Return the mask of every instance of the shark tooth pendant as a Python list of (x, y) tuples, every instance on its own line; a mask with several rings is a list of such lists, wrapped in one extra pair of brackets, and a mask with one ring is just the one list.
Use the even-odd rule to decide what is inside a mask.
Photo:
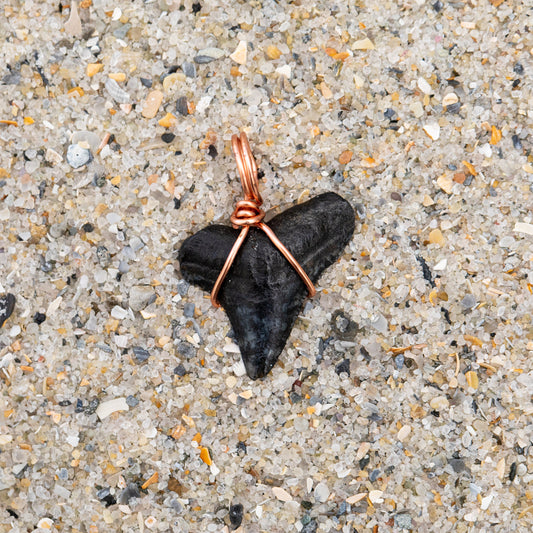
[(279, 358), (306, 297), (315, 295), (314, 284), (326, 268), (336, 261), (353, 235), (355, 224), (354, 210), (348, 202), (333, 192), (324, 193), (289, 209), (274, 217), (267, 225), (263, 221), (262, 199), (258, 189), (257, 167), (245, 134), (232, 136), (232, 146), (236, 159), (244, 194), (244, 200), (239, 201), (231, 218), (232, 226), (211, 225), (184, 240), (178, 254), (181, 272), (185, 280), (211, 292), (211, 301), (216, 307), (222, 305), (231, 323), (248, 376), (253, 380), (266, 376)]

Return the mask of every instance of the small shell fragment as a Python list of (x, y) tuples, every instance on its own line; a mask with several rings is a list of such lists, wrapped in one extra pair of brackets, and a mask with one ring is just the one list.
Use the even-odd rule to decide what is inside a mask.
[(284, 489), (280, 487), (273, 487), (272, 490), (273, 493), (276, 498), (281, 501), (284, 502), (292, 501), (293, 499), (291, 495)]
[(430, 85), (424, 78), (420, 77), (417, 81), (417, 85), (420, 90), (421, 91), (425, 94), (429, 95), (433, 92), (431, 87)]
[(370, 501), (374, 504), (375, 503), (381, 503), (384, 501), (382, 497), (383, 493), (383, 491), (379, 490), (373, 490), (369, 492), (368, 497)]
[(126, 398), (122, 397), (121, 398), (117, 398), (101, 403), (96, 410), (96, 413), (100, 420), (103, 420), (108, 417), (115, 412), (120, 411), (128, 411), (129, 407), (126, 401)]
[(349, 497), (346, 499), (346, 503), (353, 505), (364, 499), (367, 495), (369, 493), (365, 492), (362, 492)]
[(125, 104), (130, 102), (130, 96), (127, 92), (123, 90), (115, 80), (111, 78), (107, 78), (105, 83), (105, 87), (107, 91), (113, 100), (120, 104)]
[(451, 92), (444, 96), (442, 100), (442, 105), (445, 106), (449, 106), (458, 102), (458, 96), (453, 92)]
[(530, 235), (533, 235), (533, 224), (522, 222), (516, 222), (514, 228), (514, 232), (522, 233)]
[(423, 129), (428, 136), (433, 140), (437, 140), (440, 136), (440, 127), (438, 123), (434, 122), (426, 124), (423, 128)]
[(247, 58), (247, 41), (240, 41), (238, 45), (235, 50), (229, 57), (238, 64), (242, 65), (246, 64)]
[(359, 40), (354, 42), (352, 46), (353, 51), (354, 50), (371, 50), (375, 49), (375, 45), (373, 43), (369, 38), (364, 38), (366, 39)]
[(397, 437), (400, 442), (403, 442), (408, 437), (411, 432), (411, 426), (407, 425), (404, 425), (398, 432)]

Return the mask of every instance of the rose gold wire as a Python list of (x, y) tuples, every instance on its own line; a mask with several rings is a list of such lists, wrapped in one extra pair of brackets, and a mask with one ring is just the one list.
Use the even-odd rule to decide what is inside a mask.
[(290, 252), (277, 237), (270, 227), (263, 222), (265, 214), (261, 207), (263, 201), (259, 192), (258, 171), (256, 162), (251, 150), (246, 134), (242, 131), (240, 135), (232, 135), (232, 147), (236, 160), (245, 199), (238, 202), (230, 219), (233, 227), (241, 230), (213, 287), (210, 298), (213, 306), (220, 307), (218, 296), (221, 286), (231, 267), (241, 246), (244, 242), (251, 226), (257, 227), (264, 231), (271, 241), (296, 271), (306, 285), (310, 298), (317, 294), (314, 285), (302, 267)]

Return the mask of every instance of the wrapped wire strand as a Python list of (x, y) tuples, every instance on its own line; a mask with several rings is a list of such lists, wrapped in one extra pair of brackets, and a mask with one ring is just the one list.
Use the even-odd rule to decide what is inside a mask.
[(237, 255), (249, 232), (250, 227), (257, 227), (263, 231), (296, 271), (306, 286), (310, 297), (314, 296), (316, 292), (314, 285), (300, 264), (278, 238), (269, 226), (263, 222), (265, 213), (261, 208), (263, 201), (259, 191), (258, 169), (245, 133), (241, 131), (241, 135), (232, 135), (232, 147), (235, 157), (244, 195), (244, 199), (237, 202), (235, 209), (230, 219), (233, 227), (241, 230), (214, 285), (210, 296), (212, 305), (218, 308), (220, 304), (218, 300), (218, 293)]

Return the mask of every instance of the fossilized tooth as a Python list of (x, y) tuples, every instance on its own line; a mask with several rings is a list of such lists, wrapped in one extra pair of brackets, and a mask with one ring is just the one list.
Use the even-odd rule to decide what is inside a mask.
[[(295, 270), (260, 229), (251, 226), (249, 234), (238, 254), (220, 290), (219, 299), (230, 320), (248, 376), (254, 380), (263, 377), (272, 369), (284, 347), (307, 293), (306, 286)], [(355, 224), (355, 214), (350, 204), (337, 194), (329, 192), (286, 210), (269, 221), (268, 225), (293, 255), (313, 282), (317, 281), (323, 271), (337, 259), (352, 236)], [(185, 240), (178, 254), (181, 272), (185, 279), (210, 292), (240, 231), (227, 226), (213, 225), (205, 228)]]
[(15, 305), (16, 300), (14, 295), (10, 293), (5, 294), (0, 296), (0, 327), (2, 327), (5, 322), (10, 317), (13, 312)]

